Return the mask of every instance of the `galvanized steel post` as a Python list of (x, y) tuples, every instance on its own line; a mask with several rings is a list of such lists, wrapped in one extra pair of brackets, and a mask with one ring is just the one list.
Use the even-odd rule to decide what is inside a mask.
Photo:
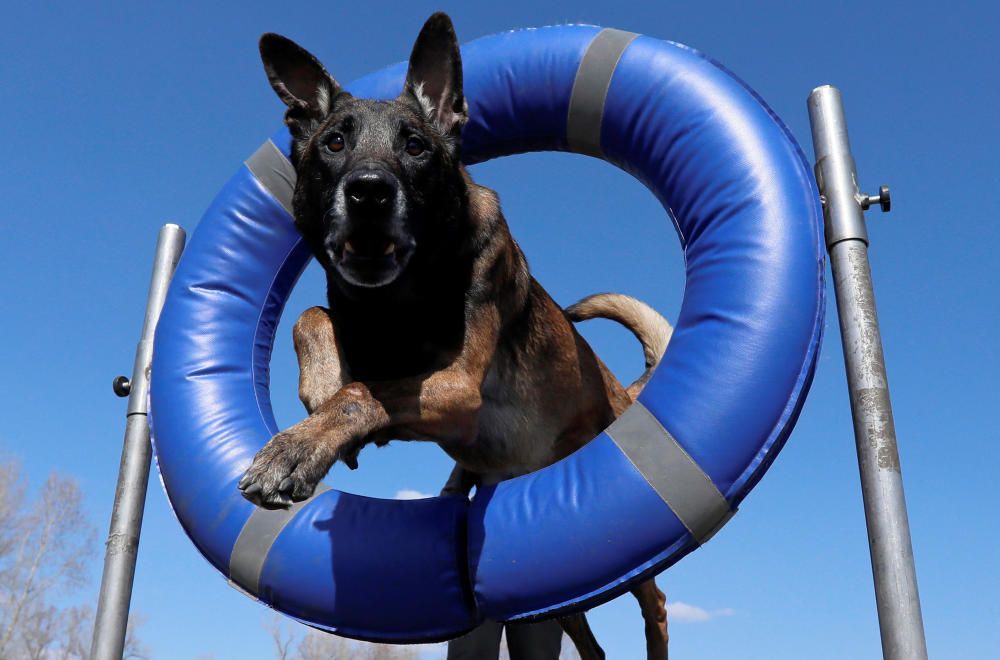
[(182, 227), (166, 223), (159, 232), (141, 339), (137, 347), (131, 379), (117, 378), (114, 383), (115, 392), (120, 396), (129, 395), (124, 442), (109, 533), (106, 544), (105, 561), (91, 650), (91, 660), (117, 660), (122, 657), (150, 467), (151, 451), (147, 411), (147, 401), (154, 334), (170, 280), (184, 247), (186, 235)]
[(898, 451), (867, 251), (868, 240), (863, 211), (877, 201), (885, 212), (889, 208), (888, 188), (883, 188), (878, 196), (863, 195), (859, 191), (855, 164), (849, 146), (846, 121), (840, 91), (831, 86), (821, 86), (811, 92), (808, 103), (816, 160), (816, 178), (823, 198), (827, 245), (834, 279), (856, 441), (884, 658), (892, 660), (926, 659), (927, 655)]

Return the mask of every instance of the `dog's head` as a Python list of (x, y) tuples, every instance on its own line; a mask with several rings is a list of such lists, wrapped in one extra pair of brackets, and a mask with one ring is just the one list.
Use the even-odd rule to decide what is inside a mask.
[(429, 244), (461, 215), (465, 188), (460, 162), (460, 132), (467, 119), (460, 54), (453, 26), (447, 15), (439, 13), (428, 18), (413, 47), (403, 92), (391, 102), (359, 99), (344, 91), (318, 60), (295, 43), (276, 34), (265, 34), (259, 43), (262, 60), (272, 87), (288, 108), (284, 119), (293, 137), (293, 163), (299, 176), (293, 200), (296, 223), (320, 264), (346, 288), (356, 290), (384, 287), (402, 278), (417, 251), (432, 249)]

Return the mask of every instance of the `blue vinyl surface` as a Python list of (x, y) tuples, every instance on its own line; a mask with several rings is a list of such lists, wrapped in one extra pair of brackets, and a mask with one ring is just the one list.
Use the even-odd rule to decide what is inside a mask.
[[(608, 160), (642, 180), (665, 206), (680, 237), (688, 269), (684, 300), (669, 352), (639, 399), (694, 459), (735, 509), (773, 460), (790, 433), (811, 381), (822, 334), (824, 261), (821, 212), (812, 172), (788, 131), (755, 94), (719, 65), (687, 47), (640, 36), (627, 47), (611, 79), (600, 140)], [(302, 621), (349, 636), (376, 641), (427, 641), (459, 635), (485, 616), (501, 619), (533, 618), (601, 603), (698, 547), (680, 521), (605, 433), (580, 451), (544, 470), (480, 490), (470, 504), (452, 497), (411, 502), (380, 500), (331, 491), (314, 498), (280, 534), (265, 561), (258, 598)], [(225, 575), (235, 540), (255, 508), (241, 497), (234, 484), (276, 430), (268, 395), (268, 365), (275, 329), (287, 296), (309, 258), (288, 215), (243, 166), (205, 214), (178, 266), (157, 331), (150, 397), (154, 442), (161, 477), (177, 517), (201, 553)], [(464, 132), (464, 159), (471, 163), (531, 150), (567, 150), (566, 120), (577, 67), (599, 27), (561, 26), (499, 34), (462, 47), (470, 120)], [(406, 65), (400, 63), (347, 86), (356, 96), (393, 97), (401, 90)], [(283, 128), (272, 140), (287, 154), (289, 137)]]

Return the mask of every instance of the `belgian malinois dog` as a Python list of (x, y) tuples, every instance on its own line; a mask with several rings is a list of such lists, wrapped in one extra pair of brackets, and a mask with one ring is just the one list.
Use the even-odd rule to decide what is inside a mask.
[[(294, 325), (293, 338), (300, 368), (299, 393), (309, 418), (275, 435), (257, 455), (239, 485), (244, 496), (261, 506), (280, 507), (308, 498), (337, 459), (355, 469), (359, 451), (370, 442), (381, 446), (394, 439), (435, 441), (457, 464), (450, 483), (463, 491), (540, 469), (565, 457), (599, 434), (630, 404), (663, 354), (672, 329), (658, 313), (639, 301), (614, 293), (592, 296), (563, 311), (530, 274), (525, 257), (511, 235), (494, 191), (475, 184), (461, 164), (461, 131), (468, 118), (459, 48), (450, 18), (438, 12), (427, 21), (414, 44), (403, 92), (393, 101), (364, 100), (347, 94), (316, 58), (287, 38), (266, 33), (259, 43), (265, 70), (275, 92), (288, 107), (285, 120), (293, 138), (292, 161), (298, 176), (293, 199), (294, 221), (326, 274), (329, 306), (308, 308)], [(643, 344), (647, 370), (637, 382), (624, 389), (571, 324), (592, 317), (612, 318), (626, 325)], [(649, 658), (667, 657), (665, 597), (651, 578), (632, 590), (642, 606)], [(585, 659), (604, 657), (582, 613), (559, 619)]]

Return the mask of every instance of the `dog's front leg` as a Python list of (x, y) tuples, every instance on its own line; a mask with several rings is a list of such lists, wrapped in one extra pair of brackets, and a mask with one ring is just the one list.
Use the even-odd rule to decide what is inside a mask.
[(356, 447), (372, 432), (385, 424), (385, 410), (372, 396), (369, 389), (361, 383), (352, 383), (339, 390), (308, 418), (275, 435), (255, 457), (250, 468), (241, 480), (239, 486), (245, 496), (258, 505), (268, 507), (282, 507), (311, 496), (316, 486), (337, 459), (347, 459), (356, 453)]
[(309, 414), (316, 412), (323, 404), (332, 399), (339, 390), (351, 381), (349, 370), (342, 350), (337, 340), (333, 323), (328, 310), (322, 307), (312, 307), (303, 312), (293, 327), (293, 341), (299, 365), (299, 397)]
[(498, 312), (494, 306), (485, 306), (467, 315), (466, 336), (461, 353), (448, 368), (422, 376), (368, 384), (353, 382), (340, 389), (308, 418), (273, 437), (257, 455), (238, 486), (247, 498), (261, 506), (280, 507), (311, 496), (316, 486), (337, 459), (343, 460), (351, 467), (356, 467), (356, 454), (365, 443), (391, 437), (465, 443), (472, 442), (477, 435), (482, 383), (493, 357), (500, 325)]
[[(326, 308), (316, 306), (305, 310), (297, 320), (293, 328), (293, 342), (299, 366), (299, 397), (310, 416), (332, 399), (350, 380), (347, 364), (336, 336), (333, 322)], [(284, 456), (286, 460), (294, 460), (297, 455), (318, 454), (302, 443), (294, 440), (295, 427), (278, 436), (268, 445), (270, 454)], [(264, 489), (269, 485), (266, 480), (259, 483), (260, 491), (253, 488), (247, 473), (240, 485), (250, 500), (269, 506), (289, 504), (294, 493), (284, 493), (279, 489), (276, 495)], [(272, 456), (272, 470), (277, 474), (282, 472), (279, 462)], [(284, 477), (278, 486), (289, 484)]]
[(356, 455), (363, 445), (387, 434), (397, 437), (461, 442), (473, 439), (476, 433), (480, 396), (478, 383), (465, 372), (450, 368), (421, 379), (405, 379), (397, 382), (364, 384), (355, 382), (345, 386), (308, 418), (274, 436), (255, 458), (252, 465), (239, 484), (246, 497), (261, 506), (280, 507), (308, 497), (336, 460), (343, 460), (350, 467), (356, 467)]

